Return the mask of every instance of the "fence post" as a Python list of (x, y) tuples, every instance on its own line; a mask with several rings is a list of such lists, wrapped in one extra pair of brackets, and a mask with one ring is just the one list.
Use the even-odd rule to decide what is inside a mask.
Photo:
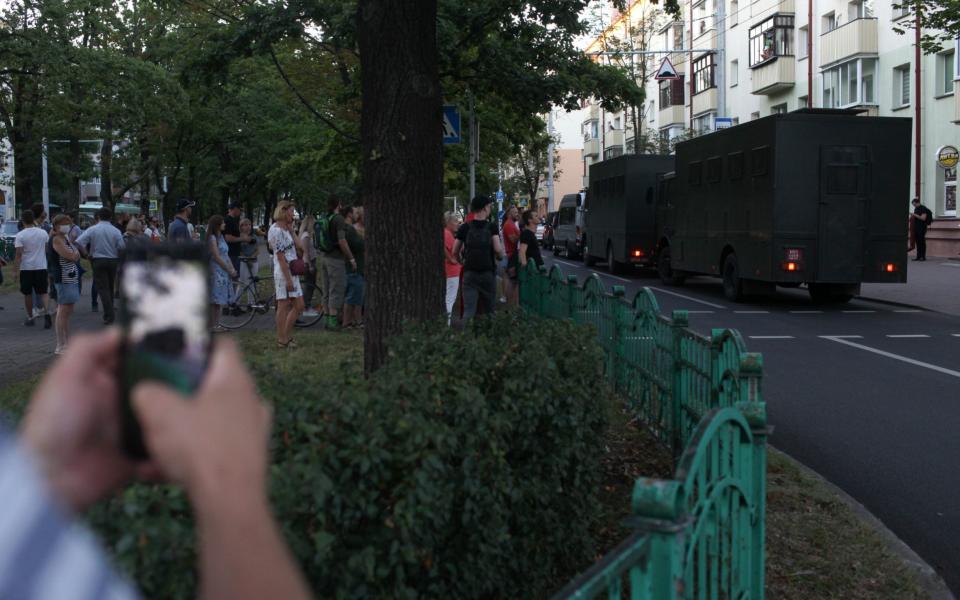
[(720, 388), (722, 384), (723, 366), (721, 363), (721, 351), (722, 347), (721, 338), (725, 330), (720, 328), (713, 328), (711, 331), (710, 358), (710, 378), (711, 382), (710, 397), (710, 409), (719, 407)]
[(613, 285), (610, 309), (611, 313), (610, 317), (612, 330), (611, 349), (612, 358), (611, 369), (612, 382), (615, 390), (624, 391), (623, 376), (626, 370), (624, 357), (626, 352), (625, 343), (623, 311), (625, 307), (625, 290), (623, 286)]
[(762, 598), (765, 582), (765, 507), (767, 462), (766, 439), (769, 434), (764, 403), (762, 399), (761, 386), (763, 363), (762, 354), (745, 352), (740, 354), (737, 396), (739, 401), (735, 406), (742, 412), (751, 428), (753, 438), (751, 483), (755, 513), (751, 529), (750, 550), (750, 597)]
[(567, 312), (566, 317), (572, 319), (576, 322), (574, 316), (575, 310), (575, 304), (574, 300), (578, 285), (577, 275), (568, 275), (566, 280), (567, 294), (567, 299), (566, 303), (567, 307)]
[(548, 304), (547, 295), (549, 291), (549, 279), (546, 267), (542, 266), (535, 267), (537, 275), (537, 287), (538, 309), (539, 315), (542, 317), (547, 317), (547, 308)]
[(687, 310), (673, 310), (671, 317), (671, 328), (673, 339), (672, 363), (673, 371), (673, 384), (671, 392), (671, 444), (674, 457), (680, 456), (684, 448), (684, 437), (682, 429), (683, 405), (686, 400), (685, 395), (685, 382), (683, 348), (683, 331), (689, 324)]

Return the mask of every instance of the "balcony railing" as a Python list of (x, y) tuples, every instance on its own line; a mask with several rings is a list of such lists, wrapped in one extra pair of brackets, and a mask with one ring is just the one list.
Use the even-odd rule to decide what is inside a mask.
[(596, 157), (600, 155), (600, 139), (590, 139), (584, 141), (583, 156), (586, 157), (591, 156)]
[(753, 69), (752, 76), (753, 94), (760, 95), (767, 95), (777, 93), (794, 86), (796, 82), (796, 75), (795, 71), (796, 61), (794, 56), (781, 56), (773, 60)]
[(682, 105), (676, 105), (663, 108), (659, 111), (658, 122), (659, 127), (665, 127), (670, 125), (683, 124), (685, 120), (685, 107)]
[(605, 149), (616, 147), (623, 147), (625, 138), (623, 129), (613, 129), (607, 131), (604, 140)]
[(878, 22), (876, 18), (861, 18), (849, 22), (829, 32), (822, 34), (820, 45), (820, 66), (825, 67), (851, 57), (862, 55), (878, 55)]
[(711, 111), (717, 110), (718, 106), (718, 91), (716, 87), (713, 87), (697, 94), (693, 96), (693, 113), (696, 115)]

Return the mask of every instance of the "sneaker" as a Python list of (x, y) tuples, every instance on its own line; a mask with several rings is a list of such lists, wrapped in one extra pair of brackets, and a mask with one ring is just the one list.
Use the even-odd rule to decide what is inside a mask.
[(337, 316), (333, 315), (327, 315), (326, 329), (331, 330), (337, 330), (340, 328)]
[(320, 314), (315, 310), (311, 308), (306, 310), (302, 313), (302, 316), (306, 318), (312, 318), (320, 316)]
[(41, 308), (34, 307), (33, 312), (33, 318), (35, 318), (43, 314), (44, 310)]
[(25, 320), (24, 324), (25, 326), (29, 326), (31, 327), (35, 325), (34, 317), (30, 317)]
[(66, 351), (66, 347), (65, 345), (63, 346), (57, 346), (54, 352), (55, 355), (61, 355), (65, 353)]
[(50, 329), (52, 326), (52, 319), (50, 315), (45, 313), (44, 318), (44, 329)]

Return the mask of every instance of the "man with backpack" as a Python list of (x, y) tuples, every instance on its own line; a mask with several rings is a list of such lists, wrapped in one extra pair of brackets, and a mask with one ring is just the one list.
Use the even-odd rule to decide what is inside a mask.
[(503, 259), (504, 253), (496, 225), (488, 220), (491, 212), (492, 200), (485, 196), (477, 196), (471, 202), (471, 210), (475, 215), (475, 219), (462, 225), (457, 232), (453, 253), (463, 266), (463, 276), (464, 322), (477, 315), (493, 314), (496, 303), (496, 269), (497, 261)]
[(346, 221), (340, 213), (342, 203), (338, 196), (332, 195), (328, 200), (327, 213), (316, 220), (314, 238), (318, 250), (323, 253), (321, 260), (321, 273), (323, 302), (327, 312), (327, 329), (334, 329), (338, 328), (338, 315), (343, 305), (346, 285), (346, 264), (350, 264), (352, 269), (356, 270), (357, 264), (346, 240)]
[(920, 198), (914, 197), (911, 202), (915, 210), (910, 215), (913, 227), (913, 231), (917, 250), (915, 261), (926, 261), (926, 232), (933, 220), (934, 216), (931, 210), (922, 204)]

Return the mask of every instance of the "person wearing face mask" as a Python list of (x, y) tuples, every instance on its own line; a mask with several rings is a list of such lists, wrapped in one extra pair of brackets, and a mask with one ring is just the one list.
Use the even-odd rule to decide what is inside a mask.
[(69, 216), (61, 213), (54, 218), (48, 250), (48, 262), (51, 275), (58, 293), (59, 305), (55, 321), (56, 345), (55, 354), (60, 355), (66, 350), (70, 321), (74, 307), (80, 295), (79, 251), (69, 237), (74, 223)]
[(224, 236), (225, 225), (223, 217), (219, 215), (212, 215), (208, 221), (207, 234), (207, 242), (210, 255), (211, 273), (210, 286), (211, 324), (216, 332), (225, 330), (219, 323), (224, 306), (229, 304), (232, 293), (231, 279), (236, 279), (238, 275), (229, 259), (227, 242)]

